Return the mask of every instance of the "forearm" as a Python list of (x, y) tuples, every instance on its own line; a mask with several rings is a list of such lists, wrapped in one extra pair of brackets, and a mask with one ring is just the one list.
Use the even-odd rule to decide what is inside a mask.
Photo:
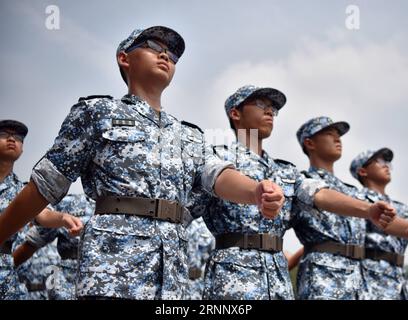
[(63, 217), (63, 213), (49, 210), (50, 209), (44, 209), (41, 213), (36, 216), (35, 219), (38, 223), (44, 227), (49, 228), (57, 228), (64, 227)]
[(21, 245), (13, 252), (14, 264), (16, 267), (20, 265), (32, 257), (33, 255), (38, 249), (32, 245), (28, 242), (25, 242)]
[(289, 271), (290, 271), (298, 265), (304, 253), (304, 247), (302, 247), (302, 248), (295, 252), (295, 254), (291, 255), (288, 259), (288, 267)]
[(233, 169), (225, 169), (218, 177), (215, 184), (214, 190), (217, 196), (225, 200), (237, 203), (250, 204), (256, 204), (255, 191), (257, 186), (257, 182), (253, 180)]
[(400, 217), (395, 217), (395, 218), (388, 226), (385, 230), (385, 232), (391, 235), (408, 239), (408, 220)]
[(39, 192), (34, 183), (31, 180), (3, 212), (0, 216), (0, 245), (9, 238), (28, 222), (30, 221), (47, 206), (48, 202)]
[(368, 218), (367, 210), (371, 205), (367, 202), (355, 199), (351, 197), (336, 191), (328, 189), (321, 189), (315, 196), (314, 202), (315, 206), (322, 210), (336, 213), (341, 215), (348, 216), (352, 216), (362, 218)]

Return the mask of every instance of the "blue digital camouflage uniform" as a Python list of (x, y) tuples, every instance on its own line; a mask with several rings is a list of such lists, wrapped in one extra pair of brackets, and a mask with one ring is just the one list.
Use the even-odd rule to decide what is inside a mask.
[[(57, 249), (61, 259), (59, 264), (59, 268), (54, 268), (47, 280), (47, 286), (48, 298), (52, 300), (71, 300), (75, 299), (75, 284), (78, 261), (77, 256), (79, 244), (79, 237), (71, 237), (65, 228), (52, 229), (36, 225), (29, 230), (26, 237), (26, 241), (35, 248), (41, 248), (57, 239)], [(94, 203), (91, 199), (89, 202), (84, 194), (68, 194), (59, 203), (52, 207), (53, 210), (60, 212), (68, 213), (76, 217), (80, 218), (84, 225), (92, 215), (94, 210)]]
[[(384, 260), (378, 261), (370, 259), (365, 259), (362, 263), (363, 267), (364, 285), (364, 290), (362, 299), (369, 300), (399, 300), (403, 298), (404, 271), (402, 267), (395, 266)], [(400, 238), (386, 234), (373, 224), (367, 220), (366, 233), (366, 238), (365, 243), (367, 248), (375, 249), (404, 255), (408, 243), (407, 239)], [(366, 188), (362, 189), (367, 200), (371, 202), (384, 201), (392, 205), (396, 210), (398, 215), (406, 219), (408, 218), (408, 206), (392, 199), (388, 196)]]
[[(57, 252), (56, 243), (50, 243), (36, 252), (35, 252), (33, 256), (16, 268), (20, 282), (24, 283), (28, 290), (27, 300), (48, 300), (48, 295), (45, 285), (47, 277), (50, 275), (50, 267), (54, 266), (58, 267), (60, 262), (60, 258)], [(17, 235), (16, 241), (13, 244), (13, 251), (20, 245), (25, 242), (27, 235), (31, 228), (30, 225), (26, 225)]]
[[(14, 263), (11, 254), (6, 254), (0, 253), (0, 300), (17, 300), (26, 299), (27, 295), (27, 291), (24, 285), (20, 284), (17, 273), (14, 268)], [(23, 184), (14, 173), (10, 173), (0, 184), (0, 213), (6, 209), (10, 203), (22, 189), (24, 185)], [(11, 247), (17, 236), (14, 236), (6, 242), (7, 246)]]
[[(216, 179), (222, 170), (233, 165), (221, 161), (214, 156), (212, 148), (205, 146), (203, 134), (199, 129), (180, 121), (163, 111), (159, 115), (144, 101), (133, 95), (126, 95), (119, 101), (108, 97), (84, 99), (74, 106), (64, 122), (53, 146), (33, 170), (32, 178), (42, 195), (54, 205), (65, 195), (70, 185), (80, 176), (85, 193), (94, 200), (102, 196), (122, 196), (166, 199), (180, 202), (185, 207), (188, 203), (191, 191), (194, 186), (202, 185), (205, 190), (212, 192)], [(184, 225), (132, 215), (109, 214), (92, 216), (84, 229), (79, 252), (79, 270), (77, 282), (77, 293), (78, 297), (89, 296), (148, 299), (179, 299), (184, 297), (187, 279), (187, 263), (186, 258), (187, 240)]]
[[(304, 299), (347, 300), (358, 299), (361, 294), (362, 281), (361, 262), (350, 258), (329, 253), (313, 252), (306, 252), (300, 263), (297, 277), (298, 299)], [(307, 210), (296, 208), (297, 213), (294, 217), (294, 230), (301, 243), (306, 247), (329, 241), (333, 241), (343, 244), (364, 245), (365, 239), (365, 220), (360, 218), (342, 216), (329, 212), (315, 209)], [(298, 141), (303, 149), (304, 140), (327, 128), (336, 128), (340, 136), (348, 132), (350, 125), (345, 122), (334, 122), (328, 117), (322, 116), (310, 120), (303, 124), (296, 133)], [(306, 174), (309, 177), (326, 182), (329, 188), (353, 197), (363, 200), (363, 196), (356, 187), (346, 184), (331, 173), (323, 169), (311, 167)]]
[[(204, 210), (200, 207), (205, 206), (205, 215), (203, 216), (208, 228), (214, 236), (233, 232), (254, 234), (255, 233), (266, 233), (282, 237), (287, 229), (291, 227), (292, 211), (292, 202), (298, 202), (300, 206), (312, 207), (314, 194), (326, 185), (322, 182), (304, 178), (297, 170), (294, 165), (282, 160), (273, 160), (265, 151), (261, 157), (251, 151), (240, 143), (236, 142), (229, 147), (220, 146), (215, 148), (220, 159), (232, 162), (240, 172), (255, 180), (270, 179), (281, 186), (286, 200), (278, 217), (272, 220), (263, 217), (255, 205), (242, 205), (214, 198), (203, 200), (192, 212)], [(286, 259), (282, 251), (274, 253), (252, 249), (247, 250), (236, 247), (231, 247), (226, 249), (215, 249), (212, 253), (206, 271), (203, 299), (293, 299), (294, 297)]]
[(204, 277), (205, 267), (212, 251), (215, 247), (215, 239), (200, 216), (200, 218), (193, 220), (187, 229), (188, 247), (188, 262), (189, 270), (199, 270), (200, 276), (197, 278), (192, 279), (191, 275), (188, 283), (188, 287), (186, 299), (193, 300), (201, 300), (204, 288)]
[[(299, 265), (297, 279), (298, 299), (349, 300), (359, 299), (361, 295), (361, 290), (363, 283), (360, 261), (346, 257), (329, 253), (311, 252), (304, 255)], [(365, 241), (365, 220), (360, 218), (343, 216), (317, 209), (307, 210), (296, 208), (297, 213), (294, 217), (294, 230), (299, 240), (306, 247), (328, 241), (364, 246)], [(363, 196), (359, 193), (358, 189), (345, 183), (328, 171), (311, 167), (308, 171), (308, 176), (326, 182), (329, 188), (353, 197), (363, 200)]]
[[(407, 297), (403, 294), (404, 276), (404, 269), (394, 265), (384, 260), (379, 261), (370, 259), (365, 259), (362, 263), (363, 267), (364, 287), (362, 295), (362, 299), (369, 300), (398, 300)], [(398, 254), (403, 255), (408, 244), (408, 240), (389, 235), (385, 233), (369, 221), (366, 221), (366, 236), (365, 243), (367, 248), (375, 249)], [(393, 157), (392, 151), (387, 148), (383, 148), (377, 151), (370, 150), (360, 153), (352, 162), (350, 166), (350, 171), (354, 178), (358, 179), (358, 170), (372, 159), (380, 157), (387, 161), (391, 161)], [(404, 218), (408, 218), (408, 206), (392, 199), (387, 195), (383, 195), (373, 190), (367, 188), (363, 188), (362, 192), (368, 202), (384, 201), (390, 204), (396, 209), (398, 216)]]

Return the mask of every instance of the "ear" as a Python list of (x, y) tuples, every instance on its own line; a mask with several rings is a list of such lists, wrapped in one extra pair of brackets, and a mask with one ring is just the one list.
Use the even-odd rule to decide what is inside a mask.
[(313, 140), (309, 138), (306, 138), (303, 143), (306, 150), (310, 151), (311, 150), (315, 150), (315, 144)]
[(240, 121), (241, 115), (240, 111), (235, 108), (232, 108), (229, 113), (229, 117), (230, 115), (231, 120)]
[(117, 56), (117, 61), (119, 66), (126, 71), (128, 71), (129, 67), (129, 63), (128, 54), (122, 51), (123, 52), (119, 52), (119, 54)]
[(368, 175), (366, 168), (359, 168), (357, 172), (357, 174), (361, 177), (367, 177)]

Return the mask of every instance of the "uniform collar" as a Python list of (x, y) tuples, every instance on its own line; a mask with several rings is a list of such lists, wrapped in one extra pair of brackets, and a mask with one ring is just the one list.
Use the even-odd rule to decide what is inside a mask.
[(314, 173), (314, 172), (318, 174), (322, 178), (326, 176), (335, 177), (334, 174), (325, 169), (321, 168), (318, 168), (311, 166), (310, 165), (309, 172)]
[(270, 157), (266, 151), (262, 150), (262, 156), (260, 156), (245, 146), (245, 145), (238, 141), (233, 142), (233, 147), (235, 147), (237, 155), (238, 154), (245, 154), (249, 156), (250, 158), (259, 162), (268, 167), (273, 163), (273, 159)]
[(127, 104), (134, 105), (137, 111), (160, 127), (165, 127), (172, 124), (176, 119), (168, 114), (162, 109), (160, 113), (160, 118), (158, 113), (145, 101), (139, 97), (131, 94), (127, 94), (120, 100)]
[(378, 192), (374, 190), (364, 187), (363, 190), (364, 191), (366, 195), (377, 198), (378, 199), (382, 200), (389, 201), (391, 200), (388, 195), (385, 195)]
[(1, 192), (9, 188), (13, 185), (17, 184), (19, 181), (18, 177), (17, 176), (14, 172), (11, 172), (10, 174), (6, 176), (4, 180), (0, 183), (0, 192)]

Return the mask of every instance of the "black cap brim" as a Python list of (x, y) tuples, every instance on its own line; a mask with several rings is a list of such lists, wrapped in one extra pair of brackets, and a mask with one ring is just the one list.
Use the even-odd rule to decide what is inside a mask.
[(287, 100), (285, 95), (280, 91), (276, 89), (272, 88), (261, 88), (255, 91), (244, 100), (245, 101), (255, 98), (261, 97), (265, 97), (273, 102), (275, 107), (279, 110), (285, 105)]
[[(349, 131), (350, 127), (350, 126), (347, 122), (341, 121), (340, 122), (336, 122), (326, 127), (319, 131), (320, 132), (329, 128), (334, 128), (338, 131), (340, 136), (342, 136)], [(318, 133), (317, 131), (316, 133)]]
[(385, 160), (385, 161), (390, 162), (393, 160), (393, 151), (387, 148), (382, 148), (377, 151), (366, 161), (364, 165), (375, 159), (380, 157)]
[[(155, 26), (146, 29), (137, 37), (136, 42), (144, 39), (154, 38), (158, 39), (162, 41), (180, 58), (184, 52), (185, 48), (185, 44), (184, 40), (179, 33), (169, 28), (162, 26)], [(173, 38), (173, 41), (168, 42), (167, 38)], [(167, 35), (169, 37), (163, 37), (163, 35)]]
[(28, 129), (26, 125), (18, 121), (14, 120), (0, 120), (0, 128), (9, 128), (14, 130), (18, 133), (23, 135), (24, 137), (27, 135), (28, 131)]

